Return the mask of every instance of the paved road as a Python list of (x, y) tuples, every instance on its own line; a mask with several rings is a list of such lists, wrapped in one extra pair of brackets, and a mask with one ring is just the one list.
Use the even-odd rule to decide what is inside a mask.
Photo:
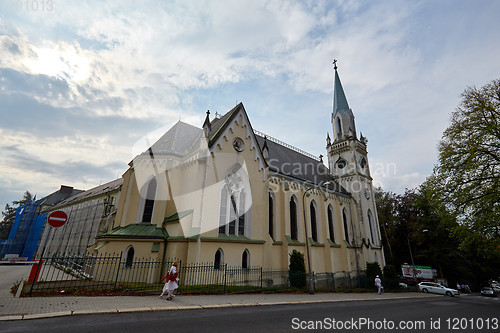
[(15, 283), (28, 278), (31, 269), (31, 265), (13, 265), (7, 264), (9, 265), (0, 265), (0, 297), (5, 297), (14, 296), (10, 292), (10, 290), (14, 283)]
[[(442, 296), (411, 299), (390, 299), (338, 302), (223, 308), (201, 309), (178, 311), (139, 312), (114, 314), (88, 315), (2, 322), (0, 332), (69, 332), (73, 333), (88, 332), (139, 332), (143, 333), (154, 332), (292, 332), (296, 328), (306, 328), (298, 331), (378, 332), (498, 332), (500, 328), (500, 300), (478, 296), (457, 297), (453, 298)], [(334, 318), (336, 325), (343, 322), (344, 329), (331, 330)], [(390, 329), (390, 323), (394, 323), (394, 329)], [(452, 325), (458, 325), (454, 331)], [(403, 324), (405, 328), (397, 329)], [(482, 325), (482, 329), (478, 329), (478, 325)]]

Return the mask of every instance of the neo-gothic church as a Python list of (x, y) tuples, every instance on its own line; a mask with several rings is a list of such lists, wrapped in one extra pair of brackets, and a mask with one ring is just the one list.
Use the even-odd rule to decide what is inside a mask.
[(91, 253), (107, 253), (123, 251), (125, 255), (160, 259), (177, 258), (186, 263), (213, 262), (216, 268), (220, 263), (244, 267), (259, 266), (265, 269), (288, 269), (290, 253), (294, 250), (304, 253), (309, 249), (310, 270), (319, 273), (325, 272), (359, 274), (365, 270), (367, 262), (377, 262), (383, 267), (385, 263), (367, 153), (367, 140), (356, 132), (354, 115), (348, 104), (335, 66), (333, 109), (331, 116), (333, 140), (327, 135), (328, 167), (318, 158), (253, 129), (249, 115), (241, 103), (222, 116), (211, 117), (208, 111), (204, 124), (199, 128), (179, 121), (145, 152), (133, 159), (124, 175), (113, 228), (98, 236), (96, 242), (87, 249)]

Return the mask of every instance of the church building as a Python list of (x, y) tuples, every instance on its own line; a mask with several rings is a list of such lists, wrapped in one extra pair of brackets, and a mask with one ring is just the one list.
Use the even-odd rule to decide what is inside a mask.
[(124, 174), (113, 229), (96, 237), (96, 243), (88, 247), (87, 252), (91, 254), (122, 252), (129, 261), (135, 257), (156, 259), (175, 258), (185, 263), (212, 263), (216, 266), (222, 263), (245, 268), (259, 266), (265, 269), (288, 270), (290, 253), (295, 249), (306, 256), (306, 267), (317, 273), (342, 273), (355, 275), (362, 274), (368, 262), (378, 262), (382, 268), (385, 263), (367, 153), (367, 140), (356, 132), (354, 115), (348, 104), (335, 66), (333, 111), (331, 115), (333, 141), (327, 134), (327, 166), (323, 160), (253, 129), (249, 115), (241, 102), (224, 115), (211, 117), (209, 111), (201, 128), (179, 121), (146, 151), (134, 158)]

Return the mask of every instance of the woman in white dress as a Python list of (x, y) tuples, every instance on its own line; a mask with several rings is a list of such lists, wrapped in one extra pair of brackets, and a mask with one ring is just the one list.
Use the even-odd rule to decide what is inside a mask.
[(162, 280), (166, 279), (166, 282), (164, 286), (161, 295), (158, 297), (162, 297), (166, 291), (168, 291), (168, 295), (167, 300), (172, 300), (174, 291), (174, 290), (178, 288), (178, 283), (177, 285), (176, 281), (178, 274), (178, 265), (177, 261), (174, 261), (168, 273), (165, 277), (160, 280)]

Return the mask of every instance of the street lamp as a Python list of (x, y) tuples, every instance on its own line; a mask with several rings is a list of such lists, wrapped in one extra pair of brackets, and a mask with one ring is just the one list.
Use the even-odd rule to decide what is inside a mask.
[[(309, 292), (310, 294), (314, 294), (314, 288), (312, 276), (311, 265), (309, 248), (309, 244), (307, 226), (307, 220), (305, 210), (305, 197), (308, 191), (316, 187), (311, 187), (305, 191), (303, 195), (303, 199), (302, 201), (303, 205), (304, 225), (305, 230), (306, 246), (306, 251), (308, 264), (308, 268), (309, 276), (308, 275), (309, 283)], [(331, 184), (331, 182), (327, 182), (322, 185), (326, 186)]]
[(410, 243), (409, 239), (412, 234), (419, 232), (429, 232), (427, 231), (429, 230), (425, 229), (421, 231), (419, 230), (414, 231), (409, 233), (407, 237), (407, 241), (409, 249), (411, 259), (412, 267), (412, 273), (414, 281), (416, 282), (416, 271), (413, 257)]

